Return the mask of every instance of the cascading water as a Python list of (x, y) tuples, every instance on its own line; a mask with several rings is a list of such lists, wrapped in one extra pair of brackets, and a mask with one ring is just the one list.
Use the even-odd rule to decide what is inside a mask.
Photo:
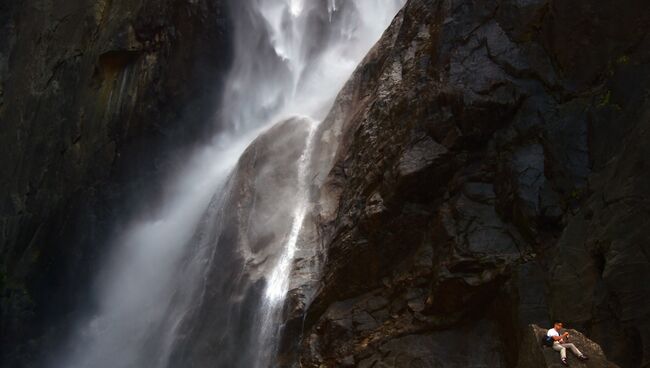
[(281, 324), (278, 323), (282, 306), (288, 290), (290, 274), (302, 225), (308, 210), (309, 196), (309, 162), (312, 151), (313, 141), (316, 130), (316, 122), (306, 119), (309, 127), (305, 146), (298, 162), (297, 175), (298, 182), (296, 193), (296, 202), (292, 217), (291, 227), (284, 247), (281, 251), (277, 261), (268, 278), (261, 306), (260, 332), (259, 337), (261, 343), (258, 349), (255, 367), (261, 368), (267, 366), (271, 355), (276, 347), (277, 343), (274, 338), (280, 335)]
[(232, 2), (235, 43), (234, 65), (225, 87), (220, 119), (226, 128), (188, 162), (187, 168), (170, 182), (165, 203), (155, 216), (137, 220), (116, 239), (113, 253), (97, 278), (97, 310), (81, 321), (66, 350), (49, 365), (58, 368), (106, 368), (207, 366), (252, 368), (273, 366), (272, 360), (281, 326), (281, 312), (289, 285), (289, 278), (302, 226), (308, 211), (311, 146), (318, 124), (328, 111), (339, 89), (402, 5), (404, 0), (245, 0)]

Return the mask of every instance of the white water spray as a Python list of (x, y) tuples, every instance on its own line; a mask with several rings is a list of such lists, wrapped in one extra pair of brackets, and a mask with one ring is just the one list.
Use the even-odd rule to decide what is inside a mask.
[(274, 308), (283, 301), (288, 289), (290, 272), (296, 250), (301, 228), (308, 210), (308, 190), (309, 162), (312, 151), (313, 144), (313, 140), (316, 130), (317, 122), (307, 119), (310, 125), (306, 144), (298, 163), (298, 189), (296, 195), (296, 206), (294, 210), (292, 224), (286, 244), (281, 254), (277, 263), (268, 279), (265, 293), (267, 308)]
[[(287, 234), (281, 248), (269, 250), (266, 285), (260, 296), (257, 314), (262, 325), (252, 363), (223, 363), (222, 367), (269, 367), (276, 342), (272, 341), (280, 328), (280, 312), (285, 299), (302, 225), (309, 210), (308, 193), (312, 144), (318, 124), (326, 115), (336, 95), (355, 67), (388, 25), (405, 0), (309, 0), (241, 0), (234, 2), (233, 14), (235, 51), (233, 67), (225, 86), (220, 119), (227, 128), (216, 136), (211, 144), (197, 151), (182, 171), (175, 174), (167, 186), (167, 195), (159, 212), (134, 221), (114, 242), (114, 250), (99, 274), (96, 291), (97, 311), (82, 320), (70, 343), (71, 347), (50, 363), (53, 368), (107, 368), (166, 367), (175, 344), (184, 337), (179, 335), (179, 326), (200, 301), (191, 298), (202, 298), (211, 291), (192, 292), (199, 284), (208, 287), (206, 273), (232, 270), (214, 270), (210, 259), (215, 251), (198, 252), (191, 242), (214, 193), (222, 190), (239, 158), (253, 140), (276, 121), (295, 116), (306, 116), (305, 123), (310, 124), (307, 142), (297, 164), (297, 194), (292, 202), (280, 205), (292, 206), (291, 229), (275, 229), (278, 234)], [(215, 334), (227, 339), (230, 333), (245, 330), (238, 320), (228, 320), (229, 328)], [(177, 277), (182, 264), (190, 268), (183, 278)], [(240, 249), (241, 254), (255, 256), (252, 250)], [(222, 355), (239, 353), (222, 351)], [(240, 270), (241, 275), (247, 274), (247, 270)]]

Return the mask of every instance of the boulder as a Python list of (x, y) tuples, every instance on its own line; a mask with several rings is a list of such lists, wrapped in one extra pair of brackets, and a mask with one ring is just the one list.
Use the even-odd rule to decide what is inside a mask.
[[(547, 330), (535, 325), (528, 325), (525, 330), (519, 352), (519, 360), (517, 368), (560, 368), (565, 367), (561, 364), (559, 352), (543, 344), (543, 338), (546, 334)], [(568, 362), (571, 367), (585, 368), (619, 368), (619, 366), (609, 361), (600, 346), (576, 330), (572, 329), (565, 329), (571, 335), (568, 342), (574, 343), (579, 350), (584, 354), (590, 358), (586, 361), (580, 361), (567, 349), (567, 354)]]

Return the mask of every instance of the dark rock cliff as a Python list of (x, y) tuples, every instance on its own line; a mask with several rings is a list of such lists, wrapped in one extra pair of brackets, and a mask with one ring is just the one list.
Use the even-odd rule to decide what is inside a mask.
[(230, 60), (229, 25), (223, 0), (175, 1), (72, 0), (68, 1), (5, 1), (0, 6), (0, 215), (0, 367), (20, 367), (26, 360), (33, 361), (46, 345), (63, 337), (58, 325), (66, 320), (78, 298), (82, 298), (115, 218), (128, 215), (130, 199), (136, 195), (155, 196), (157, 178), (171, 166), (183, 164), (176, 158), (214, 126), (210, 114), (214, 114), (222, 78)]
[[(321, 130), (317, 164), (331, 168), (325, 178), (318, 178), (315, 217), (326, 253), (320, 283), (311, 305), (300, 288), (294, 290), (288, 313), (287, 333), (301, 333), (299, 356), (302, 367), (515, 367), (519, 362), (519, 343), (531, 322), (548, 327), (550, 318), (559, 318), (601, 345), (608, 359), (623, 367), (650, 367), (650, 254), (648, 145), (650, 130), (650, 3), (639, 0), (612, 1), (506, 0), (410, 0), (344, 88)], [(286, 344), (283, 352), (290, 355), (296, 346)]]

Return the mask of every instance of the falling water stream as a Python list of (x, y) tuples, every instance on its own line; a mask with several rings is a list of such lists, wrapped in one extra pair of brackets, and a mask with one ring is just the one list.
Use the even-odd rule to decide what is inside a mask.
[[(235, 50), (233, 66), (225, 85), (219, 120), (224, 129), (213, 138), (212, 143), (198, 150), (180, 173), (175, 173), (167, 185), (165, 200), (156, 214), (143, 216), (132, 223), (113, 241), (112, 253), (97, 276), (95, 302), (98, 307), (82, 318), (66, 347), (48, 363), (52, 368), (220, 367), (265, 368), (274, 366), (273, 357), (281, 327), (281, 311), (289, 286), (289, 280), (303, 223), (309, 210), (309, 164), (318, 123), (324, 118), (339, 90), (403, 4), (403, 0), (231, 0)], [(273, 167), (294, 167), (290, 201), (278, 195), (284, 188), (269, 186), (256, 188), (255, 198), (272, 198), (271, 209), (289, 214), (290, 219), (261, 225), (262, 220), (273, 216), (248, 216), (260, 222), (242, 229), (263, 229), (277, 239), (260, 248), (242, 241), (241, 229), (232, 229), (232, 204), (240, 191), (238, 167), (249, 146), (278, 122), (288, 122), (292, 131), (302, 132), (303, 145), (297, 161), (275, 162)]]

